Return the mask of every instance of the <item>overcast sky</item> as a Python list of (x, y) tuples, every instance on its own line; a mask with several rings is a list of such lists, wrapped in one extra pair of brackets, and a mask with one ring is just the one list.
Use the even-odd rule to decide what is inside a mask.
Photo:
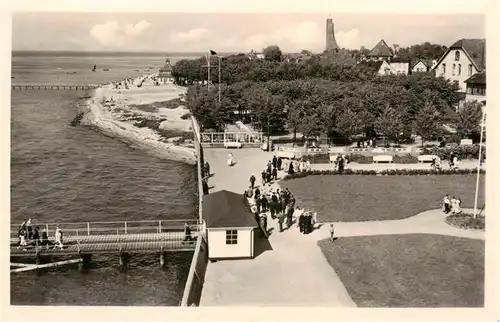
[(370, 49), (382, 38), (390, 45), (396, 44), (403, 46), (421, 43), (427, 41), (448, 46), (460, 38), (485, 38), (484, 15), (453, 15), (339, 14), (237, 14), (149, 13), (41, 13), (18, 13), (13, 16), (13, 28), (12, 49), (17, 50), (137, 51), (203, 52), (210, 49), (226, 52), (247, 52), (253, 49), (259, 51), (264, 47), (271, 44), (278, 44), (283, 51), (290, 52), (308, 49), (316, 52), (325, 49), (325, 30), (326, 18), (333, 18), (335, 25), (335, 37), (340, 47), (349, 48), (358, 48), (363, 45)]

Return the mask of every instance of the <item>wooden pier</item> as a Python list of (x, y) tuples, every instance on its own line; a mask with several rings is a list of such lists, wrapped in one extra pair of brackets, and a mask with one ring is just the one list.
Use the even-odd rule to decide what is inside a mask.
[(85, 85), (71, 84), (12, 84), (11, 87), (12, 90), (88, 90), (95, 89), (99, 87), (99, 85), (89, 84)]
[[(34, 259), (36, 264), (27, 264), (11, 263), (11, 266), (22, 266), (10, 272), (19, 272), (42, 268), (63, 265), (78, 262), (79, 267), (90, 261), (91, 254), (98, 254), (113, 253), (120, 254), (120, 268), (126, 266), (131, 253), (160, 253), (160, 266), (164, 265), (166, 252), (194, 251), (196, 244), (196, 240), (200, 234), (200, 223), (196, 220), (162, 220), (158, 221), (101, 222), (73, 223), (47, 224), (33, 224), (33, 232), (37, 226), (41, 238), (43, 229), (48, 233), (48, 242), (43, 240), (27, 240), (27, 245), (20, 245), (19, 232), (19, 226), (11, 225), (10, 254), (11, 258)], [(48, 264), (40, 265), (41, 256), (77, 256), (80, 258)], [(58, 226), (63, 233), (62, 248), (56, 243), (54, 234)], [(185, 223), (187, 223), (191, 231), (191, 238), (184, 233)]]

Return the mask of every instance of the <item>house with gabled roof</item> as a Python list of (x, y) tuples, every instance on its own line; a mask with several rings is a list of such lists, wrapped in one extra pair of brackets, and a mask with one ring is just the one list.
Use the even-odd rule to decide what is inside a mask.
[(255, 217), (250, 208), (247, 198), (241, 194), (225, 190), (220, 191), (203, 196), (203, 214), (205, 218), (207, 235), (208, 249), (208, 255), (210, 260), (234, 258), (254, 258), (255, 230), (259, 227)]
[(373, 71), (375, 73), (380, 76), (396, 74), (397, 73), (386, 60), (364, 60), (359, 63), (358, 66), (364, 69), (369, 71)]
[(389, 61), (394, 55), (391, 49), (383, 39), (381, 39), (373, 48), (367, 55), (367, 59), (370, 60), (384, 60)]
[(413, 64), (411, 68), (412, 73), (415, 72), (427, 72), (431, 70), (433, 66), (438, 62), (434, 60), (424, 59), (417, 59), (417, 60), (413, 62)]
[(466, 84), (466, 96), (465, 101), (477, 101), (486, 104), (486, 70), (484, 70), (469, 77), (465, 82)]
[(437, 62), (433, 69), (435, 70), (436, 76), (441, 76), (457, 84), (460, 88), (459, 92), (465, 93), (467, 89), (467, 85), (466, 80), (475, 74), (481, 72), (486, 69), (486, 39), (468, 39), (462, 38), (451, 45), (443, 55)]

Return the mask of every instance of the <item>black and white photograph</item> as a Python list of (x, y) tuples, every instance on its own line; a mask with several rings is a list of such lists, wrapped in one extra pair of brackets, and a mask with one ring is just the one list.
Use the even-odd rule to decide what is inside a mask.
[(238, 307), (243, 308), (471, 308), (486, 308), (486, 213), (486, 169), (490, 159), (487, 130), (488, 108), (486, 90), (487, 43), (486, 13), (479, 8), (469, 12), (378, 12), (336, 11), (333, 4), (329, 10), (313, 12), (233, 12), (157, 10), (144, 11), (103, 11), (19, 10), (11, 12), (10, 83), (8, 138), (5, 196), (10, 212), (10, 244), (9, 301), (11, 307), (88, 307), (179, 307), (185, 309)]

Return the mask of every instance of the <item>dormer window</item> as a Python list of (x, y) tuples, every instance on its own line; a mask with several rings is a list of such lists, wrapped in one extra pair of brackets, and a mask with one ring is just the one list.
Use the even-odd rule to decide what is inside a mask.
[(460, 59), (460, 51), (456, 50), (458, 51), (455, 51), (455, 61), (459, 61)]

